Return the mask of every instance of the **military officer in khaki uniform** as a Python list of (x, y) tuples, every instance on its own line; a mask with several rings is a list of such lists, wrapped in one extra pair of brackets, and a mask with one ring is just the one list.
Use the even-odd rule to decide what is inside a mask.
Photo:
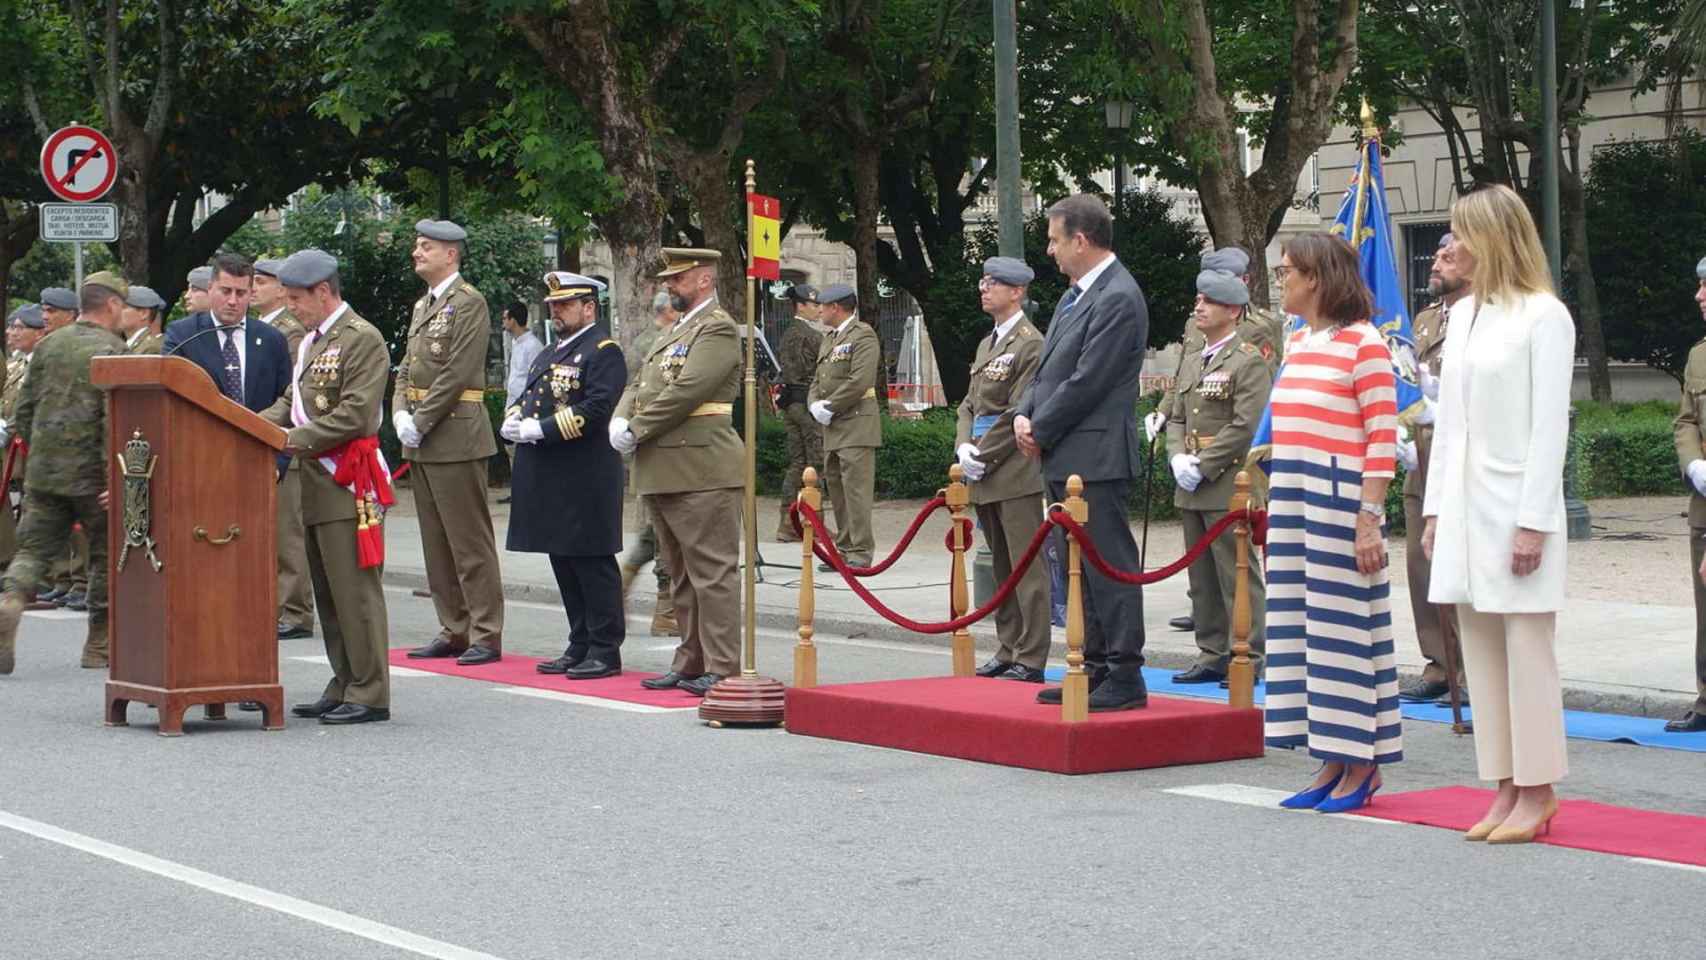
[[(1228, 512), (1237, 473), (1242, 469), (1272, 387), (1272, 373), (1258, 348), (1244, 340), (1238, 323), (1250, 293), (1240, 276), (1223, 269), (1199, 272), (1193, 324), (1206, 346), (1184, 357), (1173, 404), (1167, 419), (1167, 443), (1177, 484), (1173, 503), (1180, 509), (1186, 548), (1198, 542)], [(1176, 684), (1216, 683), (1227, 678), (1231, 649), (1231, 622), (1236, 590), (1236, 540), (1224, 534), (1188, 570), (1198, 658), (1194, 666), (1172, 678)], [(1265, 591), (1258, 559), (1252, 550), (1250, 557), (1251, 654), (1259, 676), (1265, 647), (1264, 621)]]
[[(813, 418), (822, 426), (826, 484), (836, 519), (835, 548), (850, 566), (870, 566), (875, 549), (871, 517), (874, 494), (876, 450), (882, 446), (881, 423), (875, 389), (881, 356), (877, 332), (858, 318), (856, 293), (846, 284), (834, 284), (819, 290), (822, 323), (830, 329), (819, 349), (815, 379), (810, 389), (808, 407)], [(834, 569), (824, 563), (818, 569), (826, 571)]]
[[(1684, 370), (1680, 408), (1674, 426), (1674, 441), (1680, 467), (1689, 485), (1691, 495), (1688, 516), (1691, 551), (1691, 576), (1696, 617), (1696, 672), (1698, 696), (1691, 710), (1682, 717), (1666, 724), (1665, 731), (1683, 733), (1706, 733), (1706, 339), (1691, 347)], [(1695, 301), (1706, 318), (1706, 259), (1702, 259), (1695, 268), (1699, 282)]]
[(399, 370), (392, 400), (393, 422), (403, 447), (403, 457), (413, 462), (411, 481), (419, 517), (428, 585), (441, 626), (438, 637), (407, 655), (412, 658), (456, 657), (459, 665), (487, 664), (501, 659), (504, 613), (502, 583), (487, 495), (487, 462), (498, 450), (484, 402), (486, 360), (491, 328), (486, 300), (459, 275), (467, 233), (449, 221), (422, 220), (416, 224), (415, 271), (430, 287), (414, 308), (407, 349)]
[[(292, 712), (299, 717), (317, 717), (324, 724), (349, 724), (389, 720), (388, 616), (381, 582), (382, 565), (361, 567), (358, 551), (358, 506), (351, 489), (333, 481), (337, 466), (346, 457), (363, 455), (350, 447), (375, 441), (383, 415), (384, 392), (390, 369), (389, 351), (383, 335), (342, 301), (336, 258), (311, 248), (292, 254), (278, 267), (277, 278), (285, 288), (290, 312), (310, 330), (307, 347), (298, 354), (290, 390), (262, 415), (289, 430), (285, 453), (301, 459), (301, 487), (308, 567), (320, 615), (323, 641), (334, 676), (316, 702), (294, 705)], [(379, 505), (366, 501), (359, 512), (371, 517)]]
[[(980, 342), (971, 369), (969, 387), (959, 407), (955, 449), (983, 535), (992, 555), (993, 576), (998, 584), (1006, 581), (1043, 520), (1042, 503), (1043, 481), (1039, 461), (1019, 453), (1013, 435), (1013, 408), (1030, 384), (1040, 364), (1044, 338), (1028, 322), (1022, 308), (1034, 273), (1021, 259), (996, 257), (986, 260), (980, 287), (980, 305), (995, 325), (991, 335)], [(995, 613), (998, 645), (995, 655), (977, 670), (978, 676), (1042, 683), (1051, 639), (1049, 580), (1045, 565), (1037, 561), (1025, 570), (1014, 593)]]
[(664, 282), (682, 319), (656, 339), (638, 372), (638, 381), (628, 383), (608, 428), (611, 445), (623, 455), (633, 453), (636, 487), (653, 522), (659, 550), (669, 566), (681, 639), (668, 673), (641, 682), (652, 690), (676, 687), (700, 697), (739, 668), (740, 605), (738, 563), (744, 459), (742, 444), (731, 424), (742, 366), (741, 335), (734, 321), (716, 302), (717, 250), (665, 247), (663, 267), (655, 276)]
[(779, 542), (797, 542), (801, 536), (795, 532), (789, 513), (802, 485), (803, 470), (809, 466), (823, 473), (822, 428), (814, 421), (807, 407), (809, 391), (815, 378), (817, 360), (823, 337), (818, 325), (820, 313), (815, 289), (805, 284), (793, 284), (786, 296), (795, 304), (795, 314), (781, 338), (779, 356), (782, 384), (778, 404), (785, 423), (788, 461), (779, 508), (780, 513), (776, 537)]
[(13, 459), (10, 486), (0, 492), (0, 568), (9, 564), (16, 550), (16, 517), (12, 492), (22, 493), (23, 465), (21, 445), (16, 454), (12, 453), (11, 431), (24, 378), (27, 373), (35, 346), (44, 334), (44, 322), (39, 305), (27, 304), (13, 312), (8, 321), (6, 336), (8, 355), (3, 392), (0, 396), (0, 470), (4, 470), (4, 460)]
[(118, 334), (126, 339), (126, 347), (128, 355), (157, 355), (161, 353), (164, 337), (162, 325), (166, 302), (153, 290), (147, 286), (133, 285), (125, 300), (125, 305), (121, 312)]
[[(277, 631), (279, 640), (304, 638), (313, 635), (314, 609), (312, 587), (308, 573), (301, 496), (301, 464), (294, 458), (290, 458), (280, 480), (277, 495), (277, 549), (279, 609)], [(289, 311), (284, 288), (277, 279), (283, 260), (262, 257), (255, 262), (251, 303), (261, 320), (285, 336), (292, 365), (296, 362), (308, 333)]]
[(1437, 392), (1450, 307), (1469, 294), (1470, 280), (1463, 275), (1452, 252), (1453, 235), (1445, 233), (1440, 240), (1430, 273), (1428, 291), (1439, 301), (1416, 316), (1413, 326), (1416, 361), (1429, 372), (1423, 382), (1426, 412), (1417, 423), (1401, 426), (1396, 455), (1406, 469), (1403, 491), (1406, 525), (1406, 559), (1410, 601), (1420, 649), (1427, 662), (1420, 677), (1400, 689), (1399, 698), (1410, 703), (1449, 699), (1446, 642), (1451, 642), (1450, 661), (1457, 664), (1460, 699), (1466, 703), (1468, 694), (1457, 636), (1455, 606), (1431, 604), (1428, 600), (1431, 565), (1420, 546), (1425, 525), (1422, 510), (1433, 430), (1431, 407)]

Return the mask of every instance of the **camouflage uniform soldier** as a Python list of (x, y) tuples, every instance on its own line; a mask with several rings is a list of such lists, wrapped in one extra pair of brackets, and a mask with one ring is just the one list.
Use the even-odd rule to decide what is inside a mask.
[(817, 357), (823, 336), (817, 328), (820, 309), (816, 301), (817, 291), (808, 285), (795, 284), (787, 295), (797, 305), (794, 319), (782, 336), (779, 359), (783, 384), (778, 404), (784, 417), (789, 462), (785, 476), (776, 539), (780, 542), (795, 542), (800, 539), (788, 518), (790, 505), (794, 502), (802, 485), (803, 470), (809, 465), (822, 475), (824, 471), (822, 430), (813, 419), (807, 406), (807, 398), (816, 374)]
[(20, 393), (15, 430), (31, 447), (31, 462), (24, 483), (29, 504), (21, 519), (18, 551), (6, 575), (0, 599), (0, 674), (13, 670), (16, 633), (21, 615), (52, 558), (63, 552), (73, 523), (80, 521), (89, 537), (89, 629), (80, 664), (101, 669), (108, 664), (106, 494), (106, 395), (91, 383), (91, 361), (96, 357), (124, 354), (124, 342), (114, 333), (129, 285), (123, 278), (105, 271), (88, 276), (81, 291), (81, 318), (42, 341)]
[(0, 394), (0, 453), (9, 459), (15, 457), (9, 487), (0, 493), (0, 568), (10, 563), (16, 549), (16, 518), (11, 497), (14, 490), (21, 493), (23, 472), (22, 447), (12, 455), (11, 431), (23, 382), (28, 371), (34, 348), (43, 335), (44, 323), (40, 307), (32, 304), (20, 308), (12, 314), (7, 329), (7, 343), (9, 350), (3, 394)]
[[(680, 636), (680, 627), (676, 616), (670, 572), (664, 555), (658, 550), (655, 529), (643, 499), (636, 506), (642, 525), (636, 542), (623, 557), (620, 569), (624, 599), (640, 570), (648, 563), (654, 563), (657, 593), (651, 629), (651, 636)], [(625, 354), (628, 383), (635, 383), (643, 362), (659, 338), (674, 327), (679, 317), (667, 292), (660, 291), (653, 300), (654, 324), (636, 334), (631, 350)], [(632, 476), (632, 456), (625, 458)]]
[[(78, 609), (83, 609), (87, 587), (87, 539), (80, 528), (75, 528), (67, 551), (55, 559), (44, 580), (48, 588), (38, 599), (63, 605), (71, 601), (78, 602)], [(51, 333), (74, 322), (77, 317), (79, 303), (77, 292), (61, 287), (48, 287), (40, 291), (42, 312), (46, 332)]]

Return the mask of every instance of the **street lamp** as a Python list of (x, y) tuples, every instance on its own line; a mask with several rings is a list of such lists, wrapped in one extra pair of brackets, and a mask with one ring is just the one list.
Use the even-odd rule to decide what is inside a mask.
[(1131, 101), (1109, 100), (1104, 103), (1106, 124), (1108, 130), (1120, 132), (1114, 137), (1114, 197), (1116, 215), (1119, 210), (1125, 187), (1125, 179), (1123, 161), (1123, 142), (1125, 138), (1124, 132), (1130, 129), (1133, 117), (1134, 105)]

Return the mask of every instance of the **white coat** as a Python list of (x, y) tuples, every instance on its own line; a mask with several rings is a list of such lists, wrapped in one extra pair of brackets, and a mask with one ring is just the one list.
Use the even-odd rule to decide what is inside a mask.
[[(1567, 308), (1552, 295), (1538, 294), (1483, 306), (1476, 318), (1476, 297), (1466, 297), (1453, 306), (1442, 361), (1443, 369), (1423, 514), (1437, 519), (1428, 599), (1435, 603), (1469, 604), (1482, 613), (1544, 613), (1563, 609), (1566, 579), (1566, 534), (1562, 475), (1567, 444), (1575, 329)], [(1519, 526), (1545, 534), (1539, 568), (1523, 578), (1511, 573), (1514, 536)]]

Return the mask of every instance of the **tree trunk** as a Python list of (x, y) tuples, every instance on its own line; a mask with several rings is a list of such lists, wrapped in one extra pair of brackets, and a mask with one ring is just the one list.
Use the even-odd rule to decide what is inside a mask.
[(742, 202), (729, 175), (729, 157), (721, 154), (700, 154), (690, 158), (674, 157), (671, 168), (689, 193), (699, 213), (705, 246), (722, 252), (721, 268), (718, 272), (718, 297), (725, 310), (741, 324), (745, 321), (746, 262), (736, 207)]
[(1562, 214), (1568, 232), (1569, 250), (1563, 267), (1574, 278), (1579, 306), (1579, 326), (1582, 348), (1588, 363), (1590, 393), (1593, 401), (1605, 403), (1612, 401), (1612, 388), (1599, 299), (1591, 262), (1583, 183), (1578, 174), (1561, 168), (1559, 174)]
[(26, 206), (15, 220), (11, 217), (4, 201), (0, 201), (0, 310), (10, 303), (10, 277), (13, 266), (28, 253), (36, 241), (39, 227), (39, 208), (33, 205)]
[[(877, 144), (867, 140), (856, 142), (852, 152), (852, 167), (855, 219), (853, 230), (853, 245), (856, 256), (856, 293), (858, 298), (860, 319), (878, 332), (879, 351), (885, 349), (881, 337), (880, 311), (877, 279), (878, 265), (876, 249), (879, 218), (879, 176), (881, 152)], [(886, 355), (879, 362), (876, 388), (879, 405), (886, 410), (888, 381)]]
[(128, 281), (145, 284), (151, 277), (150, 271), (153, 236), (147, 162), (133, 152), (127, 152), (128, 144), (118, 143), (116, 147), (126, 162), (113, 188), (119, 210), (118, 252), (121, 266)]

